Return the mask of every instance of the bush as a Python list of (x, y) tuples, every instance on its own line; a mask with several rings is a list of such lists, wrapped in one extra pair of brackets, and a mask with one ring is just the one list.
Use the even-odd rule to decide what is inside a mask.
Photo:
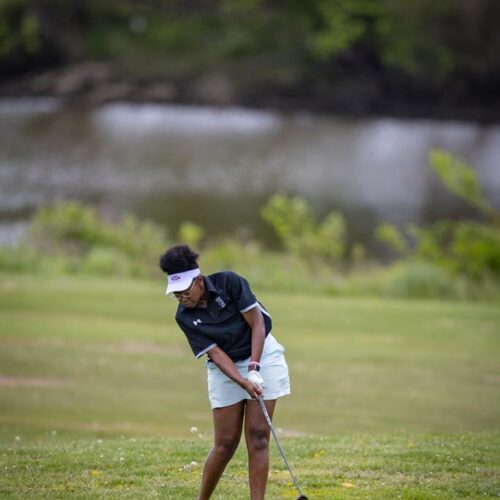
[(408, 261), (410, 262), (398, 263), (388, 271), (381, 289), (382, 294), (396, 297), (413, 298), (426, 298), (430, 299), (435, 298), (458, 298), (464, 293), (460, 289), (460, 280), (449, 271), (431, 263), (420, 261)]
[(448, 190), (464, 200), (469, 204), (477, 209), (486, 216), (491, 217), (495, 215), (495, 211), (485, 198), (478, 181), (476, 173), (472, 168), (463, 161), (447, 152), (440, 150), (432, 150), (429, 155), (430, 165)]
[(388, 223), (384, 223), (376, 228), (375, 232), (377, 239), (383, 243), (398, 255), (402, 255), (406, 254), (409, 250), (408, 244), (404, 235), (393, 225)]
[(178, 239), (193, 248), (197, 248), (200, 244), (206, 233), (206, 230), (202, 227), (196, 224), (189, 221), (184, 221), (180, 226), (178, 232)]
[[(388, 246), (400, 256), (419, 260), (448, 271), (476, 280), (487, 280), (491, 277), (498, 280), (500, 276), (500, 233), (499, 216), (485, 198), (480, 188), (475, 171), (460, 160), (445, 152), (433, 151), (430, 155), (431, 166), (448, 189), (477, 209), (487, 220), (482, 222), (472, 221), (439, 221), (423, 229), (410, 224), (403, 232), (390, 224), (380, 225), (376, 231), (377, 238)], [(414, 241), (412, 247), (408, 244), (410, 240)]]
[(35, 251), (23, 246), (12, 248), (0, 248), (0, 270), (14, 272), (32, 272), (40, 267), (40, 256), (37, 255)]
[(297, 197), (288, 197), (280, 193), (271, 197), (261, 212), (262, 216), (272, 227), (286, 250), (292, 254), (308, 260), (323, 260), (337, 265), (345, 256), (346, 245), (345, 240), (345, 220), (341, 214), (333, 212), (327, 215), (321, 222), (317, 223), (314, 219), (311, 208), (303, 198)]
[(87, 255), (83, 259), (80, 266), (80, 271), (86, 274), (89, 274), (105, 276), (117, 275), (126, 276), (132, 274), (132, 267), (128, 258), (121, 252), (109, 248), (97, 247), (93, 247)]
[(154, 275), (157, 271), (157, 263), (158, 257), (168, 245), (167, 239), (162, 229), (151, 222), (142, 222), (130, 214), (125, 214), (119, 222), (114, 224), (99, 217), (95, 210), (75, 202), (70, 202), (40, 209), (35, 215), (29, 230), (27, 245), (35, 251), (39, 258), (48, 257), (65, 261), (63, 266), (69, 271), (90, 273), (130, 275)]
[(151, 222), (141, 222), (132, 215), (126, 213), (116, 225), (99, 218), (94, 209), (82, 205), (76, 202), (69, 202), (39, 209), (35, 215), (30, 230), (31, 241), (39, 248), (48, 251), (60, 249), (66, 252), (81, 254), (88, 252), (95, 245), (116, 249), (131, 257), (137, 257), (155, 254), (167, 244), (163, 230)]
[(489, 274), (500, 277), (500, 228), (491, 225), (468, 221), (441, 221), (425, 229), (414, 230), (413, 234), (417, 236), (417, 244), (414, 252), (416, 256), (457, 273), (463, 274), (473, 279), (477, 279)]

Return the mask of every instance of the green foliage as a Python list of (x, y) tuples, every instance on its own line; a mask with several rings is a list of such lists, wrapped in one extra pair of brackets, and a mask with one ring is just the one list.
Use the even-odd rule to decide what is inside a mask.
[(443, 298), (452, 299), (461, 298), (461, 289), (460, 284), (452, 273), (444, 268), (426, 261), (410, 261), (398, 264), (392, 268), (385, 278), (380, 291), (385, 295), (396, 297), (415, 298), (415, 297), (431, 299), (434, 298)]
[(10, 56), (15, 53), (24, 52), (28, 54), (32, 54), (38, 51), (41, 47), (39, 20), (31, 4), (28, 0), (0, 0), (0, 56)]
[(316, 223), (310, 206), (302, 197), (288, 197), (280, 193), (271, 197), (262, 211), (262, 216), (273, 228), (285, 248), (292, 254), (308, 259), (323, 259), (333, 263), (339, 263), (345, 255), (345, 221), (342, 215), (338, 213), (329, 213), (320, 223)]
[(447, 152), (436, 150), (430, 153), (430, 165), (448, 189), (474, 207), (490, 219), (490, 222), (460, 221), (440, 221), (425, 229), (414, 230), (414, 234), (417, 238), (416, 255), (455, 272), (461, 273), (476, 279), (488, 273), (500, 278), (500, 234), (499, 215), (487, 201), (480, 187), (476, 172), (468, 165)]
[(91, 248), (89, 252), (85, 256), (81, 262), (80, 271), (85, 274), (93, 274), (103, 276), (128, 276), (133, 275), (131, 263), (129, 259), (121, 252), (111, 248), (95, 246)]
[(436, 78), (440, 78), (452, 72), (459, 62), (458, 55), (453, 45), (453, 41), (444, 30), (444, 25), (454, 18), (454, 25), (459, 26), (464, 6), (454, 0), (443, 0), (437, 3), (432, 0), (414, 0), (410, 2), (402, 2), (398, 0), (383, 0), (384, 14), (377, 19), (375, 28), (378, 35), (379, 48), (382, 60), (389, 66), (397, 67), (415, 75), (426, 75)]
[(152, 274), (156, 269), (157, 256), (167, 247), (167, 241), (162, 229), (150, 222), (141, 222), (134, 216), (127, 214), (116, 224), (110, 223), (99, 217), (94, 209), (83, 206), (75, 202), (71, 202), (49, 207), (43, 207), (35, 215), (30, 228), (29, 237), (29, 246), (37, 250), (41, 256), (60, 256), (73, 258), (73, 266), (84, 272), (102, 272), (106, 274)]
[[(452, 192), (479, 210), (490, 218), (490, 222), (462, 221), (439, 221), (424, 228), (417, 227), (413, 225), (408, 226), (404, 232), (387, 223), (376, 229), (376, 237), (399, 254), (437, 266), (442, 269), (477, 280), (488, 279), (489, 274), (498, 280), (500, 276), (500, 226), (496, 222), (499, 216), (485, 198), (480, 188), (476, 173), (471, 167), (447, 152), (434, 150), (430, 155), (431, 166), (445, 186)], [(415, 243), (410, 250), (406, 239), (412, 239)]]
[(398, 254), (405, 254), (408, 250), (408, 244), (403, 233), (399, 230), (393, 225), (388, 223), (384, 223), (377, 227), (375, 232), (376, 236), (379, 240), (390, 248)]
[(97, 245), (110, 248), (114, 248), (131, 257), (138, 257), (150, 254), (165, 246), (166, 241), (162, 230), (150, 222), (140, 222), (134, 215), (126, 214), (118, 224), (109, 223), (99, 217), (94, 209), (80, 205), (76, 201), (53, 206), (41, 208), (34, 217), (31, 228), (31, 235), (35, 244), (43, 248), (56, 248), (62, 246), (79, 253), (85, 252)]
[(199, 248), (201, 241), (206, 234), (206, 230), (202, 227), (196, 224), (189, 221), (181, 222), (178, 232), (178, 240), (183, 242), (193, 248)]
[(371, 26), (383, 13), (383, 3), (366, 0), (320, 0), (317, 4), (317, 12), (321, 22), (318, 27), (311, 35), (313, 53), (321, 59), (329, 59), (350, 48), (368, 34)]
[(450, 191), (481, 211), (485, 216), (492, 216), (494, 213), (494, 209), (486, 200), (478, 181), (476, 172), (467, 164), (446, 151), (438, 150), (433, 150), (430, 154), (430, 163), (431, 167), (445, 185)]
[(490, 273), (500, 277), (500, 228), (492, 225), (469, 221), (440, 221), (427, 228), (416, 231), (417, 239), (415, 255), (420, 258), (435, 263), (443, 268), (477, 279), (484, 274)]
[(249, 253), (256, 253), (259, 249), (253, 248), (249, 251), (248, 247), (242, 243), (234, 239), (227, 238), (219, 240), (211, 245), (203, 254), (202, 257), (204, 264), (214, 272), (221, 269), (237, 269), (243, 260), (249, 257)]
[(36, 270), (39, 265), (40, 258), (39, 257), (34, 250), (21, 245), (13, 248), (5, 247), (4, 248), (0, 247), (0, 269), (5, 271), (18, 272), (30, 272)]
[[(498, 225), (466, 221), (456, 222), (442, 221), (426, 228), (407, 226), (403, 232), (388, 224), (377, 229), (377, 236), (406, 260), (383, 268), (367, 260), (362, 245), (354, 244), (346, 256), (345, 223), (342, 217), (332, 213), (317, 223), (308, 204), (304, 199), (275, 195), (263, 209), (263, 216), (272, 224), (286, 249), (286, 253), (266, 251), (253, 240), (244, 241), (231, 237), (207, 242), (201, 247), (204, 229), (189, 222), (181, 224), (178, 238), (201, 251), (201, 264), (206, 274), (228, 268), (244, 274), (258, 289), (350, 296), (380, 296), (413, 298), (494, 299), (500, 296), (500, 238)], [(0, 270), (16, 273), (68, 274), (73, 273), (94, 275), (143, 277), (158, 276), (157, 258), (170, 245), (161, 229), (148, 222), (141, 222), (128, 214), (116, 223), (107, 222), (94, 210), (76, 203), (65, 204), (42, 208), (35, 214), (27, 240), (17, 248), (0, 248)], [(343, 260), (351, 264), (348, 272), (340, 271), (338, 265)]]
[(358, 266), (362, 264), (366, 261), (366, 250), (364, 246), (362, 244), (358, 243), (354, 243), (351, 250), (351, 259), (352, 263), (354, 266)]
[[(360, 47), (368, 48), (378, 61), (416, 75), (441, 77), (449, 75), (456, 70), (464, 70), (480, 75), (500, 69), (496, 56), (499, 46), (496, 30), (496, 7), (492, 1), (444, 0), (438, 3), (432, 0), (413, 0), (407, 3), (396, 0), (311, 0), (284, 2), (267, 2), (260, 0), (219, 0), (207, 3), (199, 0), (189, 2), (171, 1), (160, 4), (152, 0), (134, 2), (89, 0), (85, 2), (50, 0), (31, 2), (27, 0), (0, 0), (0, 56), (20, 56), (47, 51), (65, 55), (71, 61), (98, 58), (121, 63), (121, 67), (141, 69), (177, 77), (191, 77), (213, 71), (229, 72), (233, 77), (252, 82), (299, 83), (305, 78), (315, 78), (311, 69), (320, 69), (340, 55), (349, 55)], [(265, 66), (267, 71), (254, 71)]]

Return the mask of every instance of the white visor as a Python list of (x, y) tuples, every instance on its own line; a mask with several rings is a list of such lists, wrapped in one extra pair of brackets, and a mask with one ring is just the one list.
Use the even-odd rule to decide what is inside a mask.
[(200, 269), (196, 268), (188, 271), (168, 275), (167, 282), (166, 294), (183, 291), (189, 288), (194, 278), (200, 275)]

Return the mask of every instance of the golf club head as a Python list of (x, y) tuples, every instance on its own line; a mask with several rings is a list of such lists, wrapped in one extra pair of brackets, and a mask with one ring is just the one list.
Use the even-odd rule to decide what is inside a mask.
[(308, 500), (307, 496), (303, 495), (301, 495), (295, 500)]

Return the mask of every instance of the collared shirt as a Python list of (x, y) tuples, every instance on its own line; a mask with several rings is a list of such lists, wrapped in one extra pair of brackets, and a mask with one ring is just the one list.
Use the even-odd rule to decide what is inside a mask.
[(251, 328), (241, 314), (257, 307), (261, 312), (264, 320), (266, 337), (271, 330), (272, 323), (270, 315), (257, 300), (246, 279), (233, 272), (225, 271), (203, 277), (207, 293), (207, 308), (188, 308), (180, 303), (176, 313), (176, 321), (184, 333), (196, 358), (200, 357), (214, 347), (219, 346), (234, 362), (248, 358), (251, 353)]

